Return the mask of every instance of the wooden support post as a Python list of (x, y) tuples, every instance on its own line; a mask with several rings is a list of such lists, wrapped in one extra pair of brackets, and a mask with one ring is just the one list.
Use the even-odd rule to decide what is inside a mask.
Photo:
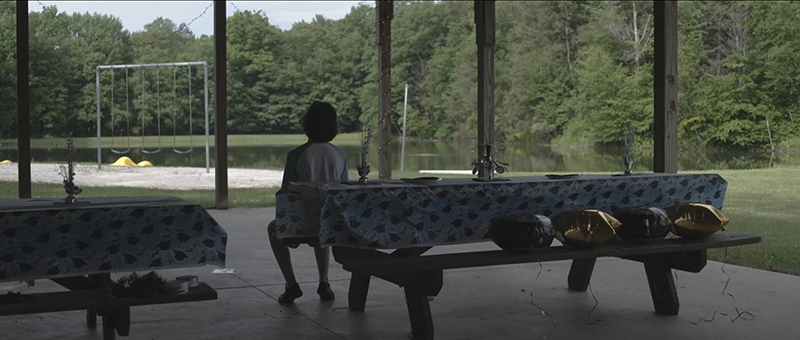
[(577, 259), (573, 260), (568, 277), (568, 286), (570, 290), (584, 292), (587, 290), (597, 258), (593, 257), (591, 258)]
[(415, 283), (404, 288), (407, 306), (409, 316), (412, 330), (412, 340), (432, 340), (434, 337), (434, 330), (432, 316), (428, 298)]
[(228, 194), (228, 166), (227, 143), (227, 72), (226, 5), (225, 1), (214, 1), (214, 85), (215, 91), (214, 95), (215, 99), (215, 149), (216, 153), (215, 164), (215, 205), (217, 209), (228, 209), (229, 205)]
[(17, 80), (17, 121), (18, 154), (19, 158), (18, 163), (18, 192), (19, 198), (32, 198), (31, 177), (31, 154), (30, 145), (31, 135), (30, 112), (30, 101), (29, 64), (30, 60), (29, 41), (29, 17), (28, 8), (29, 6), (27, 1), (16, 1), (16, 8)]
[[(495, 33), (495, 1), (474, 0), (474, 9), (476, 28), (476, 37), (478, 48), (478, 127), (477, 152), (479, 156), (485, 151), (484, 144), (494, 145), (494, 55)], [(486, 168), (480, 168), (478, 177), (489, 178)]]
[(391, 179), (392, 166), (391, 149), (392, 104), (391, 101), (391, 21), (393, 18), (393, 2), (390, 0), (376, 0), (376, 20), (379, 66), (379, 84), (378, 88), (379, 102), (378, 135), (379, 179)]
[(365, 306), (368, 293), (371, 276), (367, 274), (352, 273), (350, 283), (348, 294), (348, 298), (349, 310), (362, 312), (365, 310)]
[(643, 261), (648, 282), (656, 313), (662, 315), (677, 315), (679, 311), (679, 301), (671, 270), (667, 261), (665, 254), (653, 254), (646, 255)]
[(677, 173), (678, 169), (677, 164), (678, 143), (677, 138), (677, 115), (678, 111), (677, 100), (678, 65), (677, 1), (654, 1), (654, 128), (654, 172)]

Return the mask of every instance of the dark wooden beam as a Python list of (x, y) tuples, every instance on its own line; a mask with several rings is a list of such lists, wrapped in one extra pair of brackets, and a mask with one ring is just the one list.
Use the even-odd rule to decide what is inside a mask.
[[(494, 145), (494, 58), (495, 30), (495, 1), (474, 0), (474, 9), (476, 28), (476, 37), (478, 48), (478, 128), (477, 150), (479, 156), (483, 153), (485, 144)], [(479, 177), (490, 177), (485, 168), (480, 168), (479, 173)]]
[(215, 150), (216, 154), (215, 165), (215, 177), (216, 209), (228, 209), (229, 205), (228, 192), (228, 161), (227, 138), (227, 60), (226, 5), (225, 1), (214, 1), (214, 61), (215, 115)]
[(654, 1), (654, 131), (654, 172), (677, 173), (678, 169), (677, 162), (678, 143), (677, 138), (677, 117), (678, 111), (677, 100), (678, 64), (677, 1)]
[(391, 179), (392, 168), (391, 147), (391, 142), (392, 138), (391, 129), (392, 124), (391, 117), (392, 108), (391, 101), (391, 21), (393, 18), (393, 1), (389, 0), (376, 0), (376, 22), (379, 66), (379, 106), (378, 133), (379, 179)]
[(29, 45), (29, 24), (28, 1), (16, 1), (16, 8), (17, 70), (17, 103), (18, 153), (19, 157), (18, 164), (18, 192), (19, 198), (32, 198), (31, 177), (31, 154), (30, 145), (31, 135), (30, 112), (30, 101), (29, 64), (30, 60)]

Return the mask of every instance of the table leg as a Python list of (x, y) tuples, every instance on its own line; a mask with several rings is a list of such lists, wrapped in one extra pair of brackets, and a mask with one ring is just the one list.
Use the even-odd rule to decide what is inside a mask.
[(432, 340), (434, 333), (433, 323), (428, 296), (423, 293), (421, 287), (416, 284), (404, 286), (406, 298), (407, 307), (411, 324), (412, 332), (412, 338), (415, 340)]
[(585, 292), (587, 290), (590, 280), (597, 258), (593, 258), (577, 259), (573, 260), (568, 277), (568, 286), (570, 290)]
[(116, 321), (113, 313), (107, 312), (102, 315), (102, 318), (103, 340), (115, 340), (116, 336), (116, 326), (115, 328)]
[(115, 328), (119, 336), (128, 336), (130, 329), (130, 307), (122, 307), (114, 311), (115, 319)]
[(679, 301), (670, 266), (669, 266), (667, 257), (663, 254), (655, 254), (653, 255), (647, 255), (643, 261), (655, 309), (657, 314), (666, 315), (677, 315), (679, 310)]
[(353, 311), (364, 311), (371, 277), (370, 275), (352, 273), (351, 278), (348, 295), (349, 310)]

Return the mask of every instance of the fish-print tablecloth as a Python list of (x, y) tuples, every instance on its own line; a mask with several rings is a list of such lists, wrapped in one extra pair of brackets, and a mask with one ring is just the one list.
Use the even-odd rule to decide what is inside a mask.
[(83, 275), (100, 273), (157, 269), (208, 264), (225, 267), (227, 234), (202, 206), (173, 197), (80, 197), (79, 201), (90, 203), (64, 204), (62, 199), (14, 199), (0, 200), (0, 282)]
[(399, 180), (374, 181), (366, 185), (359, 185), (354, 182), (294, 182), (289, 184), (285, 191), (277, 194), (276, 219), (276, 235), (280, 238), (299, 238), (318, 237), (321, 246), (338, 245), (364, 248), (391, 249), (484, 241), (490, 239), (488, 228), (492, 219), (503, 215), (526, 212), (552, 217), (568, 209), (597, 209), (611, 213), (621, 208), (644, 206), (666, 208), (679, 203), (705, 203), (721, 210), (728, 183), (718, 174), (673, 174), (651, 173), (628, 176), (595, 175), (564, 179), (549, 179), (545, 177), (512, 178), (508, 181), (479, 182), (468, 179), (446, 179), (427, 185), (408, 184)]

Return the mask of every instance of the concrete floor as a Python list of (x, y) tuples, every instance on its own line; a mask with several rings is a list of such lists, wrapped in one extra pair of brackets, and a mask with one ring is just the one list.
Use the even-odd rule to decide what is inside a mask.
[[(589, 315), (595, 303), (591, 293), (569, 292), (565, 285), (570, 263), (566, 261), (535, 264), (502, 266), (445, 271), (444, 288), (431, 303), (436, 339), (633, 339), (800, 339), (800, 277), (727, 265), (711, 261), (700, 274), (678, 272), (676, 282), (682, 309), (677, 317), (655, 315), (642, 264), (616, 259), (600, 259), (596, 265), (591, 289), (599, 304)], [(265, 228), (274, 215), (273, 208), (210, 210), (229, 235), (228, 268), (236, 269), (233, 274), (213, 274), (214, 266), (159, 271), (167, 279), (188, 274), (196, 275), (219, 291), (219, 300), (176, 304), (135, 307), (131, 309), (131, 339), (409, 339), (410, 329), (402, 288), (378, 279), (373, 279), (365, 312), (349, 312), (347, 305), (348, 274), (335, 262), (331, 269), (331, 285), (338, 298), (332, 302), (321, 302), (316, 294), (316, 269), (311, 248), (303, 246), (293, 252), (296, 271), (305, 295), (289, 306), (279, 305), (276, 299), (283, 291), (283, 281), (269, 248)], [(0, 339), (102, 339), (101, 331), (86, 328), (82, 311), (0, 317)], [(32, 289), (23, 284), (0, 283), (0, 294), (13, 290), (25, 293), (58, 290), (58, 285), (40, 279)], [(492, 243), (438, 247), (435, 252), (496, 249)], [(722, 293), (729, 275), (731, 279), (726, 292), (734, 295), (736, 301)], [(710, 319), (716, 311), (716, 320), (692, 325), (701, 318)], [(737, 310), (751, 314), (735, 321)], [(544, 319), (536, 304), (552, 316)]]

